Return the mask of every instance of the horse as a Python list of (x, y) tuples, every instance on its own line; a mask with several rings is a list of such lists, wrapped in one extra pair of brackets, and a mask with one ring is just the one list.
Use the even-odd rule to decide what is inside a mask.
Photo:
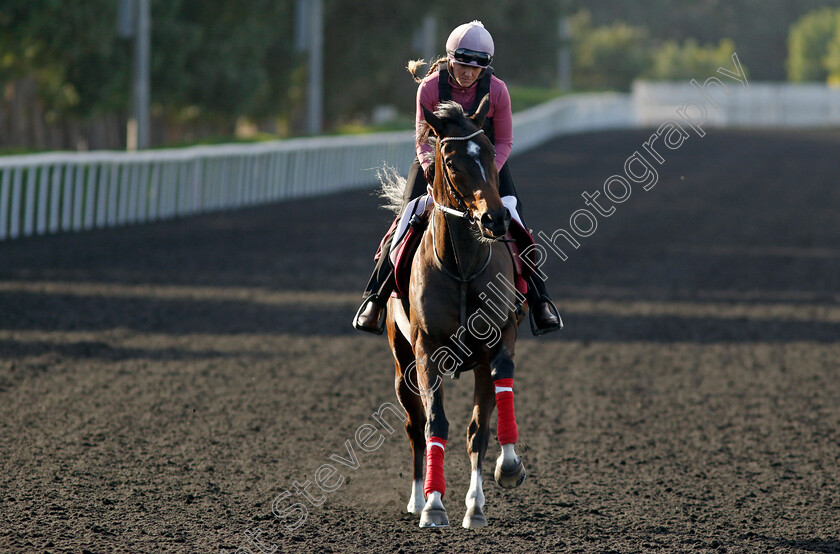
[(494, 146), (482, 129), (489, 107), (489, 96), (485, 96), (473, 116), (466, 115), (460, 105), (454, 102), (441, 103), (434, 112), (424, 108), (427, 134), (436, 137), (434, 183), (428, 188), (435, 205), (412, 262), (408, 297), (388, 299), (386, 322), (388, 338), (395, 361), (395, 390), (406, 415), (405, 428), (413, 454), (413, 480), (407, 511), (420, 516), (419, 527), (449, 527), (448, 515), (442, 501), (445, 491), (443, 459), (449, 432), (440, 378), (472, 370), (475, 380), (472, 416), (467, 429), (467, 451), (471, 466), (471, 482), (465, 501), (467, 508), (462, 527), (474, 528), (487, 526), (481, 470), (490, 434), (490, 416), (498, 404), (498, 436), (502, 450), (493, 473), (499, 486), (515, 489), (527, 476), (523, 461), (514, 451), (518, 435), (513, 404), (513, 360), (518, 327), (528, 310), (514, 287), (514, 256), (503, 241), (512, 217), (500, 198)]

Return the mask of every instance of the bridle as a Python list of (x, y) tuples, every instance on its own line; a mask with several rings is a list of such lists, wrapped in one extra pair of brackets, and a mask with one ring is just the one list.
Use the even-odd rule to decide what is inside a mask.
[[(466, 219), (470, 225), (478, 223), (470, 210), (463, 195), (457, 189), (454, 185), (448, 172), (445, 167), (442, 167), (445, 182), (448, 188), (449, 193), (455, 198), (458, 205), (464, 211), (460, 211), (440, 204), (435, 201), (435, 208), (448, 214)], [(467, 136), (447, 137), (439, 140), (439, 145), (453, 141), (466, 141), (484, 133), (483, 129), (480, 129)]]

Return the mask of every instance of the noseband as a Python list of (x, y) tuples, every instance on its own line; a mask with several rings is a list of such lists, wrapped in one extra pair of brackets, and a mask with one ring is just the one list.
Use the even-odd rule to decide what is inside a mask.
[[(463, 211), (456, 210), (442, 205), (435, 202), (435, 208), (440, 210), (448, 214), (467, 219), (469, 224), (475, 224), (476, 222), (463, 196), (457, 189), (452, 182), (448, 172), (445, 167), (442, 167), (444, 178), (450, 193), (456, 200)], [(480, 129), (470, 135), (457, 137), (447, 137), (439, 140), (439, 144), (443, 144), (452, 141), (464, 141), (469, 140), (479, 135), (484, 133), (483, 129)]]

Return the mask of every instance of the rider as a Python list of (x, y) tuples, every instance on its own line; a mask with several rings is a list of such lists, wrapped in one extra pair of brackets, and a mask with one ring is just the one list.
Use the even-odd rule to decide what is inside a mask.
[[(468, 114), (474, 113), (480, 100), (489, 92), (491, 106), (484, 125), (485, 132), (494, 143), (496, 151), (495, 161), (499, 172), (500, 195), (513, 216), (521, 215), (521, 205), (506, 162), (512, 147), (512, 118), (510, 97), (505, 83), (493, 75), (493, 69), (490, 65), (494, 52), (494, 43), (490, 34), (478, 20), (454, 28), (446, 43), (447, 56), (432, 64), (428, 74), (420, 83), (417, 95), (416, 124), (419, 132), (425, 122), (421, 104), (434, 112), (439, 102), (453, 100), (462, 105)], [(380, 257), (366, 288), (364, 302), (357, 313), (354, 323), (356, 329), (378, 334), (383, 332), (383, 316), (387, 300), (394, 288), (394, 272), (388, 255), (394, 233), (390, 232), (383, 240)], [(544, 282), (535, 274), (528, 279), (527, 297), (533, 317), (534, 334), (541, 334), (559, 329), (561, 325), (556, 309), (547, 294)], [(427, 185), (434, 181), (434, 151), (427, 142), (418, 140), (416, 147), (417, 156), (409, 169), (403, 200), (404, 205), (427, 192)], [(410, 62), (408, 68), (412, 75), (420, 63)]]

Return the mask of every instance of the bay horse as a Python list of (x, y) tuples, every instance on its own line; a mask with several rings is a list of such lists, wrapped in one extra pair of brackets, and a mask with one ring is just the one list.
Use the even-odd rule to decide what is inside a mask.
[[(513, 256), (501, 239), (506, 235), (511, 217), (500, 198), (494, 146), (481, 129), (490, 106), (486, 95), (471, 118), (456, 102), (443, 102), (434, 113), (423, 107), (428, 133), (436, 135), (434, 184), (429, 187), (435, 206), (413, 259), (407, 298), (389, 298), (386, 325), (396, 368), (395, 389), (407, 416), (405, 427), (413, 454), (413, 482), (407, 511), (420, 515), (420, 527), (446, 527), (450, 524), (442, 500), (446, 489), (442, 462), (449, 433), (440, 378), (472, 369), (475, 381), (472, 416), (467, 429), (467, 451), (471, 465), (471, 482), (465, 501), (467, 508), (462, 527), (471, 528), (487, 526), (483, 510), (482, 467), (490, 434), (490, 416), (498, 404), (498, 437), (503, 451), (496, 462), (495, 479), (504, 488), (518, 487), (526, 477), (524, 464), (513, 448), (518, 437), (513, 404), (514, 347), (524, 310), (513, 286), (503, 286), (514, 282)], [(490, 299), (488, 286), (495, 292), (495, 302)]]

